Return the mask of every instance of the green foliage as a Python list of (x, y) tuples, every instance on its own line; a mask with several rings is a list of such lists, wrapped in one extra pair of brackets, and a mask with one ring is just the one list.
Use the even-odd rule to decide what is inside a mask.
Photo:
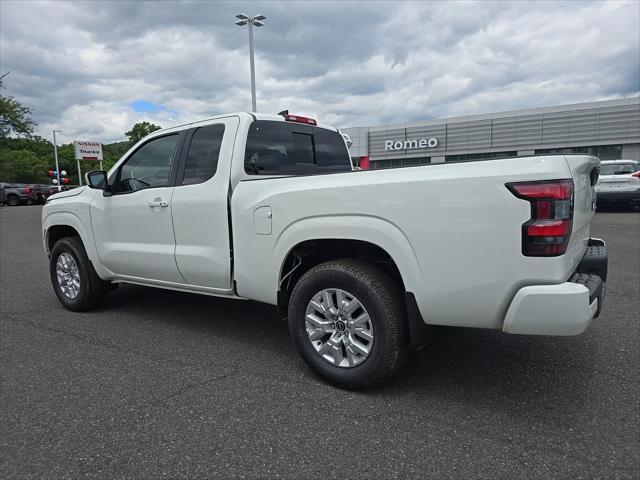
[(8, 72), (0, 76), (0, 138), (4, 139), (9, 137), (10, 135), (30, 137), (32, 135), (35, 124), (31, 119), (31, 110), (23, 105), (19, 102), (11, 97), (4, 97), (1, 92), (3, 78), (8, 74)]
[(47, 175), (47, 162), (39, 157), (33, 152), (29, 150), (18, 150), (10, 151), (2, 150), (0, 153), (0, 178), (6, 182), (37, 183), (49, 183)]
[(149, 122), (143, 121), (135, 124), (131, 130), (124, 134), (129, 138), (129, 144), (130, 146), (136, 143), (141, 139), (153, 132), (157, 130), (161, 129), (161, 127), (156, 125)]

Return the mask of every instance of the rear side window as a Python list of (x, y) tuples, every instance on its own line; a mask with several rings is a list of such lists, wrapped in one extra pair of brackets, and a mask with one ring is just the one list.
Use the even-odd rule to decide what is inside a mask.
[(350, 158), (343, 138), (339, 133), (322, 128), (286, 122), (270, 121), (254, 121), (249, 129), (245, 154), (245, 170), (248, 175), (296, 175), (346, 172), (352, 170)]
[(218, 124), (198, 128), (194, 133), (192, 137), (187, 155), (182, 185), (189, 185), (202, 183), (213, 177), (216, 172), (220, 150), (224, 133), (224, 125)]

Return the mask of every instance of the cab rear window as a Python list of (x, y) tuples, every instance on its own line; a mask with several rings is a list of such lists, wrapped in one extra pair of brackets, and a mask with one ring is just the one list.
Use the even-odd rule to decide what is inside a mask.
[(346, 172), (352, 170), (350, 158), (342, 136), (337, 132), (322, 128), (285, 122), (260, 120), (252, 123), (248, 133), (244, 164), (246, 173), (252, 175), (301, 175)]

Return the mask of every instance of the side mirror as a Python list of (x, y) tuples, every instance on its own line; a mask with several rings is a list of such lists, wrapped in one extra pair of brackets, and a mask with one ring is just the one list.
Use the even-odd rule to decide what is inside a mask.
[(101, 171), (92, 171), (85, 174), (86, 183), (90, 188), (104, 190), (108, 190), (107, 172), (99, 170)]

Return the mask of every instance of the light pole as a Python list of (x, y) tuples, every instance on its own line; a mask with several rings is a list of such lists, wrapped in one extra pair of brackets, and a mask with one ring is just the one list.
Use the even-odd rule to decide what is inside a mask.
[(57, 145), (56, 138), (56, 132), (61, 133), (61, 131), (53, 129), (53, 133), (54, 153), (55, 159), (56, 177), (57, 181), (57, 185), (58, 191), (61, 191), (61, 182), (59, 166), (58, 159)]
[(235, 23), (239, 26), (248, 25), (249, 35), (250, 64), (251, 78), (252, 109), (252, 112), (256, 112), (256, 102), (255, 79), (254, 52), (253, 41), (253, 26), (260, 27), (264, 25), (262, 21), (267, 18), (263, 15), (258, 15), (253, 17), (249, 17), (244, 14), (239, 14), (235, 17), (239, 19)]

